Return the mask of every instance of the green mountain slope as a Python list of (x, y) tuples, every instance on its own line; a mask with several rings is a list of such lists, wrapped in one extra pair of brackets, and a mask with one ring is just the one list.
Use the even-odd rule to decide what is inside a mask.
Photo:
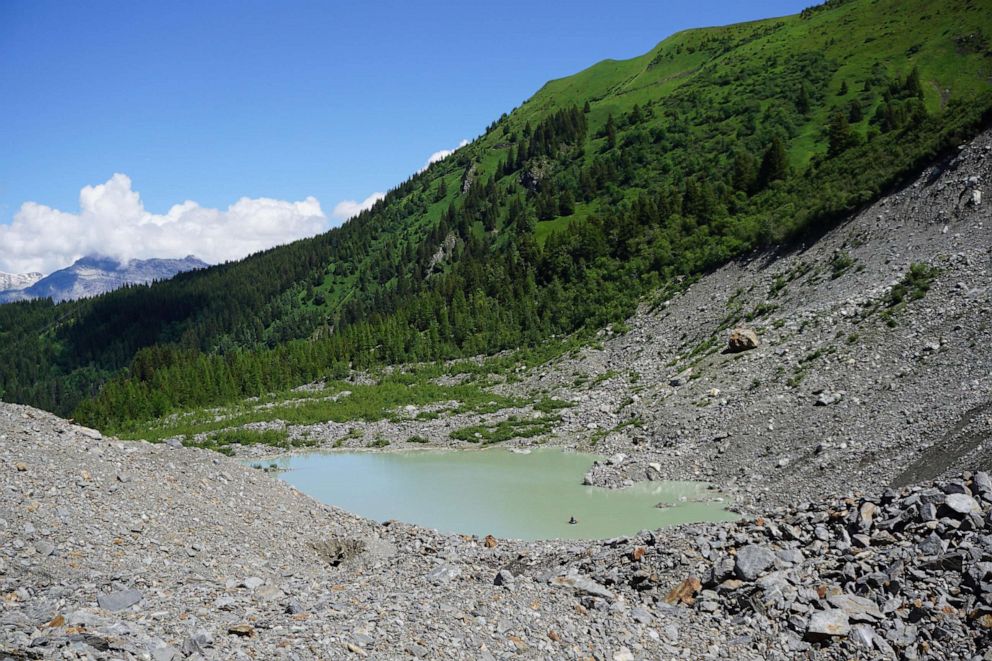
[(554, 334), (566, 334), (623, 319), (647, 292), (756, 248), (821, 230), (982, 127), (992, 107), (992, 15), (980, 0), (930, 3), (919, 0), (833, 0), (796, 16), (678, 33), (637, 59), (602, 62), (571, 77), (550, 82), (519, 108), (493, 123), (481, 138), (400, 185), (370, 211), (322, 236), (162, 283), (57, 306), (40, 301), (0, 307), (0, 397), (76, 415), (91, 424), (113, 429), (188, 406), (230, 401), (381, 362), (432, 360), (534, 345)]

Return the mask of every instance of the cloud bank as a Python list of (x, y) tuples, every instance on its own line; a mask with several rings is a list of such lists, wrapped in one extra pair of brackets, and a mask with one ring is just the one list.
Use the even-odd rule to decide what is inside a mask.
[(19, 273), (34, 271), (48, 273), (67, 266), (84, 255), (98, 254), (125, 260), (135, 258), (176, 258), (193, 254), (210, 264), (241, 258), (251, 253), (319, 233), (327, 229), (327, 220), (317, 199), (311, 197), (295, 202), (263, 198), (241, 198), (225, 210), (202, 207), (192, 200), (175, 205), (165, 214), (152, 214), (144, 209), (139, 193), (133, 190), (131, 179), (123, 174), (114, 174), (105, 184), (83, 187), (79, 196), (80, 210), (72, 214), (33, 202), (23, 203), (10, 225), (0, 225), (0, 271)]
[(469, 144), (468, 139), (462, 139), (456, 147), (452, 149), (443, 149), (435, 152), (429, 156), (425, 164), (418, 172), (423, 172), (431, 165), (448, 157), (460, 148)]
[(369, 209), (377, 202), (385, 197), (385, 193), (381, 192), (375, 192), (360, 202), (353, 200), (345, 200), (338, 203), (332, 211), (331, 216), (334, 220), (342, 222), (347, 220), (357, 215), (361, 212)]

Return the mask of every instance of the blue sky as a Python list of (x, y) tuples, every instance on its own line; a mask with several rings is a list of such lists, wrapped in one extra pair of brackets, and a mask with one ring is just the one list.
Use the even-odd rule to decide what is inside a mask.
[[(430, 154), (478, 135), (489, 122), (523, 101), (549, 79), (568, 75), (607, 57), (624, 58), (642, 54), (670, 33), (686, 28), (794, 13), (812, 1), (724, 2), (712, 0), (637, 2), (390, 2), (185, 2), (0, 0), (0, 145), (0, 230), (27, 201), (78, 214), (82, 187), (106, 183), (114, 173), (126, 174), (148, 213), (165, 214), (172, 205), (191, 199), (204, 207), (224, 209), (242, 197), (298, 201), (314, 196), (329, 217), (336, 203), (386, 190), (422, 166)], [(13, 263), (10, 246), (0, 245), (0, 269)]]

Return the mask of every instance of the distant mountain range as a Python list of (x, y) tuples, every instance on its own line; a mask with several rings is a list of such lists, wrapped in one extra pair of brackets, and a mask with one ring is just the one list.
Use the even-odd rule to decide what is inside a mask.
[(20, 274), (12, 274), (0, 272), (0, 292), (4, 292), (11, 290), (23, 289), (32, 285), (42, 278), (44, 274), (35, 272)]
[(192, 255), (179, 259), (155, 259), (120, 261), (112, 258), (97, 256), (85, 256), (70, 266), (43, 277), (38, 273), (10, 275), (0, 273), (0, 303), (4, 303), (41, 298), (50, 298), (56, 302), (90, 297), (114, 290), (129, 284), (142, 284), (168, 279), (181, 272), (208, 267), (206, 263)]

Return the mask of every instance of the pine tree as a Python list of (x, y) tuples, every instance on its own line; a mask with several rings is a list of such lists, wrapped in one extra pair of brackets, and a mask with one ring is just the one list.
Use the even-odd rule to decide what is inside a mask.
[(605, 129), (605, 133), (607, 140), (607, 148), (610, 149), (615, 148), (617, 135), (615, 122), (612, 114), (609, 114)]
[(735, 190), (742, 191), (749, 194), (753, 193), (757, 184), (758, 174), (758, 164), (756, 159), (750, 152), (740, 149), (735, 153), (735, 157), (732, 175), (732, 184)]
[(857, 143), (857, 137), (851, 128), (846, 116), (838, 110), (833, 113), (827, 130), (828, 138), (828, 156), (834, 156), (845, 151), (853, 146)]
[(803, 82), (800, 86), (799, 93), (796, 100), (796, 107), (799, 112), (804, 115), (810, 111), (811, 103), (809, 91), (807, 83)]
[(772, 182), (778, 180), (785, 179), (788, 173), (788, 158), (783, 140), (779, 136), (775, 136), (763, 156), (758, 176), (758, 185), (759, 189), (764, 189)]
[(919, 70), (915, 65), (907, 77), (904, 86), (907, 95), (922, 99), (924, 95)]
[(586, 100), (583, 107), (583, 112), (584, 114), (588, 114), (591, 110), (590, 101)]

